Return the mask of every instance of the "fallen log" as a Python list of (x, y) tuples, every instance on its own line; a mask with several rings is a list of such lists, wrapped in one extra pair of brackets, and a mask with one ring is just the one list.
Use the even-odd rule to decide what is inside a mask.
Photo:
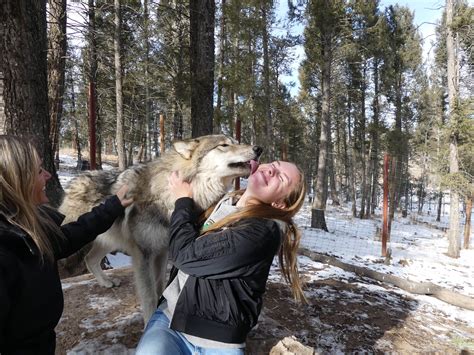
[(363, 276), (371, 278), (381, 282), (385, 282), (411, 293), (431, 296), (452, 305), (470, 310), (474, 310), (474, 298), (450, 290), (430, 282), (419, 282), (409, 281), (393, 275), (390, 275), (375, 271), (367, 268), (346, 263), (334, 257), (308, 250), (304, 248), (300, 248), (299, 253), (310, 258), (312, 260), (338, 267), (346, 271), (354, 273), (359, 276)]

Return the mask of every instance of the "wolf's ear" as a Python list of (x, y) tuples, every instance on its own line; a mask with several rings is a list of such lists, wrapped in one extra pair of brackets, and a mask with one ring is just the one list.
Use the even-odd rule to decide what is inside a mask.
[(190, 159), (195, 149), (198, 145), (199, 144), (199, 140), (195, 139), (189, 139), (191, 140), (179, 141), (173, 142), (173, 146), (176, 151), (184, 158), (186, 159)]

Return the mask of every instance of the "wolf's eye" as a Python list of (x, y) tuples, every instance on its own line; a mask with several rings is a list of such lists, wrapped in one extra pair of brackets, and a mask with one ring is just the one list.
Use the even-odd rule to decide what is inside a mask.
[(227, 147), (230, 145), (226, 144), (222, 144), (219, 146), (223, 147)]

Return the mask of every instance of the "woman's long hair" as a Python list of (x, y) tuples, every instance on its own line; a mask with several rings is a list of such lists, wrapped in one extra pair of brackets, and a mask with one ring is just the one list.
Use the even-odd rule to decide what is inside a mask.
[[(307, 301), (302, 290), (302, 286), (298, 271), (297, 254), (301, 237), (301, 233), (294, 223), (293, 218), (303, 205), (306, 191), (306, 187), (304, 173), (298, 168), (300, 174), (300, 178), (294, 189), (288, 195), (284, 200), (286, 208), (275, 208), (268, 204), (261, 203), (248, 205), (237, 212), (230, 215), (218, 221), (205, 230), (204, 234), (221, 228), (225, 226), (229, 226), (245, 218), (261, 218), (281, 220), (287, 224), (281, 247), (278, 253), (280, 267), (286, 281), (290, 284), (294, 298), (298, 301)], [(235, 195), (242, 195), (244, 189), (233, 193)], [(208, 215), (213, 210), (208, 209), (205, 214)]]
[(52, 229), (57, 230), (58, 229), (51, 220), (40, 213), (34, 200), (33, 191), (36, 181), (39, 167), (41, 166), (41, 160), (37, 152), (32, 143), (24, 139), (12, 136), (0, 135), (0, 213), (4, 215), (8, 222), (20, 228), (24, 231), (32, 238), (39, 250), (41, 261), (47, 260), (52, 262), (54, 258), (51, 241), (47, 236), (47, 231)]

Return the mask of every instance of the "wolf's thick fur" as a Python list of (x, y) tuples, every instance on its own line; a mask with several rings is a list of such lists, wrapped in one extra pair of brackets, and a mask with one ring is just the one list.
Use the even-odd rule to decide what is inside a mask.
[(167, 259), (168, 233), (169, 220), (174, 206), (174, 201), (168, 188), (168, 177), (172, 171), (179, 171), (186, 181), (193, 181), (193, 197), (197, 206), (203, 211), (216, 202), (230, 188), (234, 178), (250, 175), (250, 160), (257, 160), (263, 149), (255, 146), (240, 145), (232, 139), (223, 135), (210, 135), (184, 141), (175, 142), (170, 150), (157, 160), (121, 171), (93, 171), (85, 173), (74, 179), (66, 190), (66, 195), (59, 210), (67, 216), (65, 222), (72, 221), (115, 192), (124, 184), (129, 186), (128, 196), (134, 198), (134, 203), (126, 209), (124, 218), (116, 221), (110, 229), (95, 240), (92, 247), (85, 260), (88, 268), (95, 276), (100, 284), (106, 287), (118, 286), (119, 281), (107, 277), (100, 267), (100, 263), (104, 256), (111, 252), (121, 250), (132, 256), (136, 287), (146, 323), (155, 310), (164, 287)]

